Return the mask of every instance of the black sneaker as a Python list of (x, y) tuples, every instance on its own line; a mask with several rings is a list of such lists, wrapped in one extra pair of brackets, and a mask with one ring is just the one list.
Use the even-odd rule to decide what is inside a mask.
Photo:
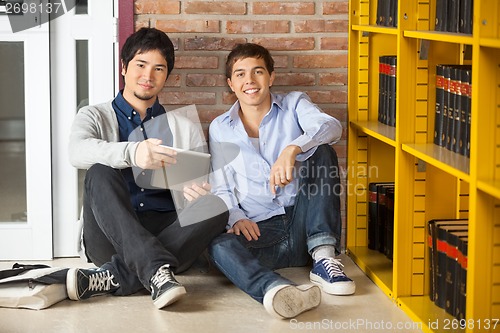
[(152, 299), (155, 306), (160, 309), (168, 305), (173, 303), (182, 297), (186, 293), (186, 289), (176, 280), (168, 264), (167, 264), (160, 267), (157, 271), (152, 277), (150, 281)]
[(102, 295), (114, 292), (119, 288), (119, 283), (115, 281), (114, 276), (107, 270), (99, 268), (95, 269), (90, 269), (70, 268), (67, 273), (67, 289), (68, 297), (72, 300), (76, 300), (87, 299), (94, 296)]

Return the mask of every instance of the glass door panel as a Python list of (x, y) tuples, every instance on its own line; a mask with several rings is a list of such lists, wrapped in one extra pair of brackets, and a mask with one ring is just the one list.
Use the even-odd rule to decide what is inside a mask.
[(0, 161), (0, 215), (0, 222), (25, 222), (27, 218), (26, 189), (25, 137), (24, 77), (24, 42), (10, 42), (0, 41), (0, 74)]

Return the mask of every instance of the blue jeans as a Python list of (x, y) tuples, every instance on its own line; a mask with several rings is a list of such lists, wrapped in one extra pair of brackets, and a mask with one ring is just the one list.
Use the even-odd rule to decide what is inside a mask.
[[(213, 238), (223, 232), (228, 219), (227, 207), (221, 199), (213, 195), (205, 195), (184, 208), (179, 215), (185, 221), (192, 221), (193, 225), (181, 226), (176, 211), (165, 212), (149, 211), (137, 214), (131, 204), (128, 188), (120, 170), (99, 164), (95, 164), (87, 171), (85, 182), (83, 213), (84, 224), (83, 235), (87, 256), (95, 264), (111, 271), (120, 284), (120, 288), (114, 293), (118, 295), (126, 295), (134, 293), (144, 288), (150, 289), (149, 280), (159, 267), (165, 264), (170, 264), (173, 271), (177, 273), (187, 270), (207, 247)], [(216, 216), (207, 218), (213, 211), (224, 212)]]
[(294, 205), (285, 208), (285, 214), (273, 217), (257, 223), (261, 234), (258, 240), (247, 241), (243, 235), (237, 236), (233, 234), (224, 233), (213, 240), (209, 247), (209, 255), (216, 266), (237, 286), (262, 304), (265, 293), (270, 289), (278, 285), (293, 283), (272, 270), (288, 267), (304, 266), (309, 263), (313, 249), (321, 245), (331, 245), (338, 249), (340, 244), (341, 231), (340, 198), (341, 189), (337, 156), (333, 148), (327, 145), (320, 145), (312, 156), (300, 165), (299, 182), (299, 188)]

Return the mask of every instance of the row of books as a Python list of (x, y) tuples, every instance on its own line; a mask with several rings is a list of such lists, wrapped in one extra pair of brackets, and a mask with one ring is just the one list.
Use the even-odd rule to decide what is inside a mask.
[(376, 250), (384, 254), (392, 261), (393, 257), (394, 203), (394, 182), (371, 182), (369, 185), (369, 200), (368, 207), (369, 211), (368, 218), (368, 249)]
[(467, 65), (436, 65), (436, 92), (435, 115), (434, 143), (447, 149), (468, 157), (470, 156), (470, 134), (471, 112), (471, 66)]
[(473, 4), (473, 0), (436, 0), (436, 11), (435, 30), (438, 31), (472, 34), (472, 22)]
[(396, 79), (397, 57), (392, 55), (379, 56), (379, 86), (378, 117), (378, 121), (384, 124), (394, 127), (396, 122)]
[(443, 220), (437, 219), (428, 222), (428, 245), (430, 268), (430, 288), (429, 297), (437, 306), (444, 309), (450, 314), (459, 319), (465, 319), (467, 264), (468, 226), (468, 221), (463, 219), (457, 219)]
[(397, 13), (398, 9), (398, 0), (377, 0), (377, 17), (376, 24), (380, 26), (397, 27), (398, 23), (398, 17)]

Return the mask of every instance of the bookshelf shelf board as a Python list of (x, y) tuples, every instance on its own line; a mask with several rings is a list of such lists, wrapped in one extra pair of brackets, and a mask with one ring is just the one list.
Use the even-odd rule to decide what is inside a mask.
[(357, 246), (355, 247), (348, 248), (348, 254), (353, 260), (365, 273), (388, 297), (392, 298), (393, 270), (392, 262), (383, 254), (377, 251), (369, 249), (365, 246)]
[(480, 46), (490, 47), (492, 48), (496, 48), (500, 49), (500, 39), (485, 38), (481, 38), (480, 41)]
[(473, 39), (471, 35), (467, 34), (436, 31), (423, 31), (406, 30), (404, 33), (404, 37), (414, 38), (418, 39), (422, 39), (434, 41), (451, 43), (473, 45)]
[(351, 121), (351, 125), (357, 129), (357, 130), (362, 132), (393, 147), (396, 147), (395, 136), (395, 128), (381, 123), (377, 121)]
[[(398, 304), (406, 314), (408, 314), (413, 321), (416, 322), (422, 323), (422, 330), (425, 332), (450, 332), (452, 322), (457, 320), (446, 312), (445, 310), (438, 307), (429, 299), (428, 295), (422, 296), (400, 297), (398, 299)], [(452, 331), (455, 332), (465, 332), (465, 330), (456, 328), (454, 327)], [(448, 327), (444, 326), (448, 323)]]
[(467, 182), (470, 182), (469, 167), (469, 158), (450, 151), (443, 147), (438, 146), (429, 142), (428, 144), (403, 144), (402, 149), (406, 152), (450, 174)]
[(366, 32), (378, 33), (392, 35), (397, 35), (398, 33), (398, 29), (394, 27), (386, 27), (374, 25), (352, 25), (351, 28), (352, 30)]
[(482, 181), (478, 180), (477, 185), (478, 189), (479, 189), (484, 192), (499, 200), (500, 200), (500, 180), (498, 180)]

